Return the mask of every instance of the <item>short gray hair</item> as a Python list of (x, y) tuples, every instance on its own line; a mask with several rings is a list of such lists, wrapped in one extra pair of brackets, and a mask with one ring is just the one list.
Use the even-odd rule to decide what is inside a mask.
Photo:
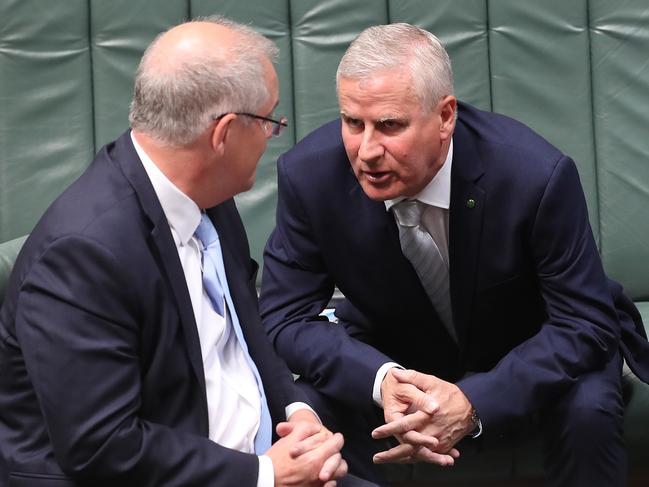
[(413, 82), (415, 93), (424, 109), (431, 110), (439, 100), (448, 95), (453, 95), (453, 76), (449, 56), (438, 38), (429, 32), (407, 23), (396, 23), (385, 25), (373, 26), (366, 29), (352, 42), (340, 61), (337, 72), (336, 81), (338, 86), (341, 78), (356, 79), (366, 79), (380, 70), (396, 68), (400, 66), (408, 66)]
[(190, 56), (172, 69), (157, 69), (152, 61), (158, 55), (158, 42), (164, 33), (159, 35), (145, 51), (135, 76), (133, 97), (130, 108), (129, 120), (132, 128), (141, 131), (170, 146), (181, 146), (192, 142), (210, 125), (212, 116), (233, 112), (254, 112), (268, 102), (270, 95), (264, 81), (264, 68), (260, 59), (267, 58), (271, 63), (278, 57), (278, 50), (273, 42), (248, 27), (220, 16), (196, 18), (192, 22), (209, 22), (229, 28), (240, 37), (235, 46), (224, 49), (216, 48), (206, 56)]

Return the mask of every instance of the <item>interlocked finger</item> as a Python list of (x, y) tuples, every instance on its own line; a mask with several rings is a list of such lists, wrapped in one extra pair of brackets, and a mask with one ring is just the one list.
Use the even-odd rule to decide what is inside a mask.
[(425, 447), (433, 451), (437, 448), (439, 444), (439, 440), (435, 437), (430, 435), (424, 434), (417, 431), (411, 430), (413, 431), (408, 431), (401, 435), (400, 436), (400, 441), (414, 445), (414, 446)]
[(417, 411), (415, 412), (404, 416), (400, 418), (385, 424), (375, 429), (372, 433), (372, 437), (376, 439), (384, 438), (406, 433), (413, 430), (421, 430), (430, 422), (431, 416), (422, 411)]
[(319, 473), (319, 479), (324, 482), (343, 476), (346, 472), (346, 463), (339, 452), (325, 461)]
[(328, 429), (322, 428), (319, 432), (302, 440), (293, 446), (291, 447), (290, 454), (293, 459), (303, 454), (316, 448), (326, 440), (332, 436), (332, 434)]
[(414, 456), (420, 448), (407, 443), (403, 443), (388, 450), (380, 452), (374, 455), (373, 462), (377, 464), (388, 463), (412, 463), (414, 460)]

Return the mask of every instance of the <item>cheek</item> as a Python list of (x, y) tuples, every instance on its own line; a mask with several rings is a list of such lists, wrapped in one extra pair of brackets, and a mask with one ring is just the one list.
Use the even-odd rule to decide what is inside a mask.
[(259, 141), (257, 145), (258, 147), (257, 155), (257, 159), (261, 158), (261, 157), (264, 153), (267, 147), (267, 145), (268, 139), (264, 138), (260, 140)]
[(342, 134), (342, 138), (343, 142), (348, 158), (352, 161), (357, 157), (360, 144), (360, 138), (354, 136), (347, 133), (343, 130)]
[(411, 171), (410, 170), (412, 163), (411, 159), (413, 154), (416, 154), (416, 151), (411, 151), (408, 145), (396, 143), (385, 144), (385, 159), (392, 170), (398, 173)]

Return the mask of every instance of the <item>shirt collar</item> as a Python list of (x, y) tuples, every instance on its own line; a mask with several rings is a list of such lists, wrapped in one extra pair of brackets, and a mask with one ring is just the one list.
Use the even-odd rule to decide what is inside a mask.
[(169, 225), (177, 234), (181, 245), (185, 245), (193, 235), (200, 221), (201, 213), (199, 208), (196, 203), (171, 182), (158, 167), (139, 144), (131, 132), (130, 136), (136, 151), (150, 180), (167, 219)]
[[(434, 177), (424, 188), (420, 193), (411, 198), (422, 202), (428, 205), (448, 209), (450, 205), (451, 173), (453, 154), (453, 139), (451, 139), (447, 155), (443, 165)], [(407, 198), (402, 196), (391, 200), (386, 200), (384, 203), (388, 212), (392, 206)]]

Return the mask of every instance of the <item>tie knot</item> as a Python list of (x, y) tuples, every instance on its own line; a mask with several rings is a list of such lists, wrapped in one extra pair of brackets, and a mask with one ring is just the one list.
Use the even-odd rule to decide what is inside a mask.
[(200, 222), (194, 234), (199, 239), (205, 248), (209, 246), (218, 240), (218, 235), (212, 223), (206, 213), (202, 213)]
[(391, 207), (398, 224), (405, 227), (415, 227), (419, 225), (421, 219), (422, 205), (416, 200), (405, 199)]

